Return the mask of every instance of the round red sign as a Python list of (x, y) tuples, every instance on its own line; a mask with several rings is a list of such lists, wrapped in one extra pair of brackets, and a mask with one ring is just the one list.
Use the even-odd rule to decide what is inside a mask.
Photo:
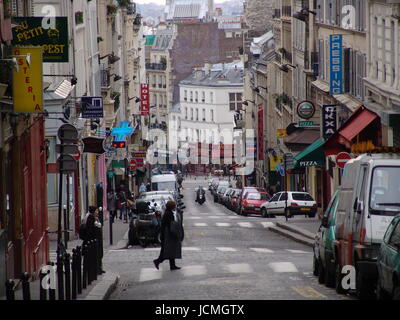
[(336, 163), (338, 167), (343, 169), (345, 165), (351, 158), (350, 154), (346, 152), (340, 152), (336, 157)]

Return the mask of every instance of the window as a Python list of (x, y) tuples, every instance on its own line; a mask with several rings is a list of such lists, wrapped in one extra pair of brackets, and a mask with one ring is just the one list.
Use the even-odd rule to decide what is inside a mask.
[(194, 92), (190, 91), (190, 101), (193, 102), (193, 93)]
[(193, 120), (193, 108), (189, 109), (191, 110), (191, 120)]
[(210, 116), (211, 122), (214, 122), (214, 110), (210, 110)]
[(360, 52), (354, 50), (350, 48), (344, 48), (344, 90), (348, 93), (359, 99), (364, 100), (364, 83), (363, 79), (366, 75), (366, 55)]
[(203, 90), (202, 95), (202, 101), (204, 104), (205, 100), (205, 93)]
[(230, 111), (242, 110), (242, 93), (229, 93), (229, 107)]
[(197, 104), (198, 100), (198, 93), (196, 90), (195, 95), (195, 101)]
[(199, 111), (196, 107), (196, 121), (200, 120), (199, 119)]
[(279, 197), (280, 197), (281, 193), (278, 193), (276, 194), (272, 197), (271, 202), (275, 202), (278, 201)]
[(204, 108), (202, 110), (202, 116), (204, 122), (206, 119), (206, 112)]
[(285, 191), (284, 194), (283, 192), (279, 200), (280, 201), (286, 201), (288, 199), (287, 194)]
[(312, 201), (314, 200), (311, 195), (310, 195), (306, 193), (293, 193), (292, 196), (293, 200), (306, 201)]
[(214, 97), (213, 92), (210, 92), (210, 103), (213, 103)]
[(185, 107), (185, 119), (189, 118), (188, 117), (188, 109), (189, 108)]
[(187, 101), (187, 90), (184, 90), (184, 101)]

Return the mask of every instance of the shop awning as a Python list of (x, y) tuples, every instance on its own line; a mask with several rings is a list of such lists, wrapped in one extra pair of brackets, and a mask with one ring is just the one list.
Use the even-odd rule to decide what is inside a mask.
[(301, 151), (319, 139), (320, 135), (320, 130), (318, 129), (311, 129), (299, 128), (290, 134), (290, 135), (283, 139), (284, 144), (290, 149), (293, 151)]
[(294, 157), (295, 161), (295, 168), (301, 167), (316, 166), (323, 166), (325, 157), (324, 152), (322, 147), (324, 143), (323, 139), (319, 139), (313, 143), (298, 154)]
[(378, 115), (372, 112), (367, 109), (364, 109), (359, 115), (350, 122), (348, 126), (339, 131), (339, 134), (349, 141), (350, 141), (354, 138), (362, 131), (373, 121), (378, 117)]

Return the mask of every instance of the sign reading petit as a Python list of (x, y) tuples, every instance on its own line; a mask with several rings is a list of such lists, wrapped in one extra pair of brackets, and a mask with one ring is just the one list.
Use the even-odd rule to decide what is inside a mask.
[[(43, 112), (43, 94), (42, 47), (15, 47), (12, 51), (17, 60), (18, 70), (13, 72), (13, 92), (14, 112), (21, 112), (32, 113)], [(30, 61), (29, 66), (27, 59), (28, 54), (30, 57)]]

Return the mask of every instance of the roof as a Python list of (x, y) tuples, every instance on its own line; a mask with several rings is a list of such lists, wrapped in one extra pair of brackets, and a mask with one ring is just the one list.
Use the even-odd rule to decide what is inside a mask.
[(156, 35), (154, 40), (152, 49), (155, 50), (164, 50), (168, 49), (170, 42), (173, 36), (173, 33), (171, 29), (167, 29), (165, 30), (161, 30), (157, 31)]
[(313, 143), (320, 138), (320, 129), (299, 128), (287, 137), (283, 139), (285, 144), (288, 145), (292, 145), (291, 148), (294, 151), (302, 151), (305, 145), (309, 145)]
[(173, 0), (171, 3), (167, 5), (165, 9), (166, 15), (166, 20), (183, 19), (191, 19), (195, 18), (200, 19), (205, 18), (208, 10), (208, 0)]

